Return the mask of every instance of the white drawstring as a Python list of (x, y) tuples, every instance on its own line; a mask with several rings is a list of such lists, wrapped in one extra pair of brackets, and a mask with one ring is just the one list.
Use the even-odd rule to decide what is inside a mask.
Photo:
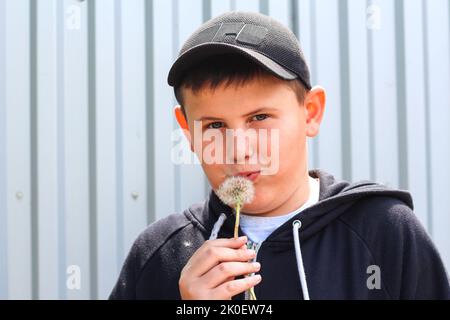
[(219, 232), (223, 224), (226, 219), (227, 218), (225, 213), (221, 213), (221, 214), (215, 223), (212, 230), (210, 235), (209, 240), (213, 240), (217, 239), (218, 235)]
[(293, 232), (295, 251), (297, 263), (299, 277), (300, 277), (301, 286), (304, 299), (305, 300), (310, 300), (304, 268), (301, 250), (299, 236), (299, 230), (301, 227), (301, 221), (296, 219), (293, 223)]

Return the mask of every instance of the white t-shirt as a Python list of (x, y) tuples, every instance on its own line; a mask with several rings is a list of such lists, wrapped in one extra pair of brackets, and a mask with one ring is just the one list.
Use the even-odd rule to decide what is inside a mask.
[(310, 192), (307, 201), (299, 208), (291, 212), (279, 216), (271, 217), (262, 217), (240, 214), (240, 227), (250, 240), (256, 243), (260, 243), (265, 240), (268, 236), (280, 226), (297, 214), (314, 204), (318, 202), (320, 187), (319, 180), (309, 176), (309, 182)]

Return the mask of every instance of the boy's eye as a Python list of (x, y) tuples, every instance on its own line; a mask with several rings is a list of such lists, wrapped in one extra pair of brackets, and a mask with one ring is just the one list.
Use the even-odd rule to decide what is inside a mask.
[(268, 118), (269, 116), (266, 114), (259, 114), (255, 116), (251, 119), (257, 121), (262, 121)]
[(219, 129), (223, 127), (223, 122), (214, 122), (210, 124), (206, 127), (209, 129)]

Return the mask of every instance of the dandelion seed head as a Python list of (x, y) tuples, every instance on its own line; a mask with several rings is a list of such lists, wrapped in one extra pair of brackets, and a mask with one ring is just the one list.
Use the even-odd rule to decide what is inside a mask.
[(221, 199), (222, 202), (229, 206), (234, 207), (238, 204), (242, 206), (245, 204), (251, 203), (254, 197), (255, 192), (253, 182), (250, 180), (241, 176), (234, 176), (228, 178), (221, 184), (216, 192), (217, 196)]

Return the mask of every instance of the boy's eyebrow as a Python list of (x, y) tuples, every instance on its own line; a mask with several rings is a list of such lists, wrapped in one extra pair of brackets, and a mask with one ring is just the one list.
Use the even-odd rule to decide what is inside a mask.
[(248, 116), (256, 114), (262, 112), (268, 112), (273, 111), (271, 112), (277, 111), (279, 110), (275, 108), (265, 107), (261, 107), (263, 108), (259, 108), (244, 115), (242, 116), (244, 117), (248, 117)]
[[(263, 108), (259, 108), (248, 113), (243, 115), (243, 117), (248, 117), (248, 116), (256, 114), (262, 112), (277, 111), (277, 109), (275, 108), (265, 107), (261, 107)], [(223, 119), (215, 117), (208, 116), (204, 116), (200, 118), (195, 121), (213, 120), (215, 121), (219, 120), (223, 120)]]
[(204, 116), (200, 118), (195, 120), (196, 121), (212, 120), (222, 120), (224, 119), (213, 117), (208, 116)]

